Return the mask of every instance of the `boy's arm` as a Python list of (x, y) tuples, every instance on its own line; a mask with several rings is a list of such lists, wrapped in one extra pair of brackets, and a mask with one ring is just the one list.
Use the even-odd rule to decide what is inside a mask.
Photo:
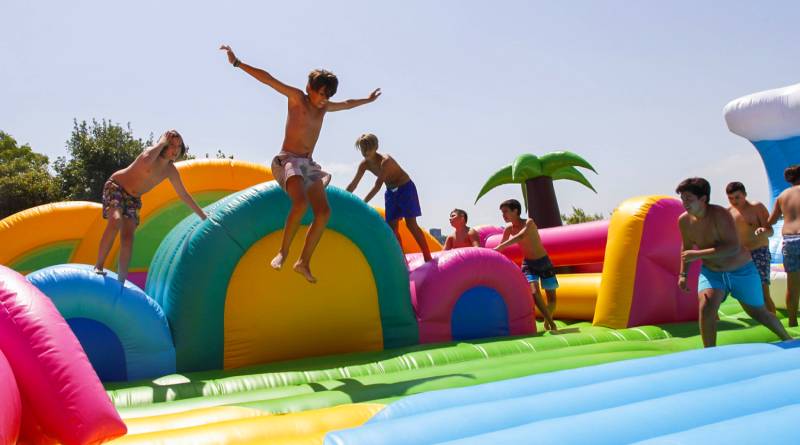
[(687, 282), (688, 270), (688, 262), (684, 260), (683, 253), (690, 250), (693, 246), (689, 238), (688, 231), (686, 227), (684, 215), (680, 217), (678, 222), (682, 240), (682, 253), (680, 267), (678, 284), (681, 289), (688, 292), (689, 290)]
[(469, 238), (473, 247), (480, 247), (480, 237), (478, 233), (474, 229), (470, 229), (468, 233)]
[(451, 235), (447, 237), (445, 243), (443, 250), (448, 251), (446, 250), (451, 250), (453, 247), (453, 236)]
[(514, 235), (509, 237), (510, 229), (511, 228), (507, 228), (503, 236), (503, 241), (493, 249), (497, 251), (500, 251), (509, 246), (517, 242), (525, 236), (527, 235), (528, 229), (528, 223), (518, 233)]
[(169, 144), (170, 131), (164, 133), (159, 139), (157, 143), (145, 149), (142, 154), (144, 159), (146, 159), (150, 161), (156, 159), (161, 153)]
[(263, 83), (271, 87), (280, 93), (287, 97), (296, 97), (303, 94), (302, 91), (297, 88), (289, 86), (281, 82), (265, 71), (261, 69), (253, 67), (242, 62), (237, 58), (229, 46), (223, 45), (219, 48), (226, 51), (229, 62), (236, 67), (240, 68), (253, 77)]
[(762, 234), (766, 234), (766, 239), (774, 234), (773, 226), (769, 222), (770, 216), (767, 209), (762, 203), (758, 203), (756, 211), (757, 211), (758, 221), (759, 227), (756, 228), (755, 233), (756, 236), (761, 236)]
[(364, 200), (365, 202), (369, 202), (380, 190), (383, 185), (384, 181), (383, 175), (379, 175), (373, 187), (365, 197)]
[(346, 190), (351, 193), (355, 190), (358, 185), (364, 174), (366, 169), (366, 164), (363, 160), (359, 165), (356, 173), (354, 178), (351, 182), (347, 187)]
[(769, 216), (767, 223), (771, 226), (777, 223), (778, 219), (782, 216), (781, 203), (781, 196), (779, 195), (775, 202), (774, 207), (772, 212)]
[(186, 190), (183, 184), (179, 173), (173, 163), (169, 169), (168, 178), (179, 197), (202, 219), (204, 220), (208, 217), (203, 210), (197, 204), (192, 197)]
[(345, 110), (354, 108), (375, 101), (381, 94), (380, 87), (371, 93), (368, 98), (362, 99), (351, 99), (341, 102), (328, 102), (327, 104), (326, 111), (331, 112)]

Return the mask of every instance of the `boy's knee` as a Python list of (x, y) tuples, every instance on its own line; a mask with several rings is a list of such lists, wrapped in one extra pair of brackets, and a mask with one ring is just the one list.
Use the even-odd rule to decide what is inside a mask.
[(121, 227), (122, 223), (122, 216), (116, 213), (114, 213), (108, 216), (108, 225), (113, 228), (118, 229)]
[(307, 199), (303, 196), (294, 198), (296, 199), (292, 199), (290, 212), (296, 213), (297, 212), (305, 212), (308, 207), (308, 203)]
[(406, 225), (409, 229), (413, 229), (418, 228), (418, 224), (417, 223), (416, 218), (405, 218)]
[(325, 221), (329, 220), (329, 219), (331, 215), (331, 210), (329, 205), (325, 204), (324, 206), (321, 206), (315, 209), (314, 214), (314, 218), (318, 220), (325, 220)]

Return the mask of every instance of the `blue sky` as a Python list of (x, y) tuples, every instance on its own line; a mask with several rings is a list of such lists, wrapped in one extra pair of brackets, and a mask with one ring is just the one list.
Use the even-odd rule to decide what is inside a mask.
[[(374, 104), (327, 116), (314, 156), (334, 176), (333, 184), (343, 187), (350, 181), (360, 158), (352, 143), (363, 131), (379, 136), (382, 150), (392, 154), (417, 182), (423, 210), (422, 225), (446, 228), (448, 212), (455, 206), (468, 210), (471, 224), (501, 223), (497, 203), (509, 197), (520, 198), (519, 186), (504, 185), (472, 204), (479, 189), (492, 173), (524, 152), (537, 154), (566, 149), (584, 156), (599, 172), (586, 174), (599, 193), (563, 180), (555, 184), (562, 212), (573, 206), (607, 214), (625, 198), (645, 194), (672, 194), (676, 183), (688, 176), (703, 175), (712, 182), (712, 201), (722, 203), (725, 182), (739, 179), (748, 186), (752, 199), (768, 200), (767, 180), (757, 154), (747, 141), (728, 132), (721, 114), (724, 104), (738, 96), (799, 82), (800, 60), (797, 56), (799, 2), (689, 1), (624, 1), (480, 2), (476, 1), (334, 2), (103, 2), (97, 1), (43, 2), (4, 1), (0, 6), (5, 25), (0, 30), (0, 129), (52, 158), (65, 154), (73, 118), (130, 122), (137, 137), (177, 127), (195, 154), (214, 153), (219, 149), (247, 161), (268, 162), (281, 146), (286, 111), (285, 98), (228, 65), (219, 45), (229, 43), (243, 61), (265, 69), (284, 82), (303, 88), (309, 69), (320, 67), (334, 71), (341, 78), (336, 100), (363, 97), (380, 86), (385, 94)], [(368, 176), (357, 191), (362, 197), (373, 183)]]

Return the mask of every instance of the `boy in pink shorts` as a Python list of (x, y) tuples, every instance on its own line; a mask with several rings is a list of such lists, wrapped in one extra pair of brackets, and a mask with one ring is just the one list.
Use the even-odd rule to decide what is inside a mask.
[(346, 110), (372, 102), (380, 96), (380, 89), (374, 90), (367, 98), (333, 102), (328, 99), (336, 93), (339, 79), (332, 73), (325, 70), (315, 70), (310, 73), (305, 91), (284, 84), (265, 71), (245, 64), (238, 59), (228, 45), (219, 48), (226, 51), (228, 60), (236, 68), (240, 69), (288, 98), (288, 113), (282, 149), (272, 161), (272, 173), (276, 180), (289, 196), (292, 204), (286, 219), (280, 250), (270, 263), (271, 267), (280, 271), (288, 254), (288, 250), (309, 204), (313, 210), (314, 218), (307, 232), (302, 252), (299, 259), (294, 263), (293, 270), (305, 277), (308, 282), (314, 283), (318, 280), (311, 274), (310, 263), (311, 257), (321, 237), (330, 216), (330, 210), (324, 189), (330, 180), (330, 175), (322, 170), (312, 157), (313, 151), (319, 136), (324, 116), (328, 112)]

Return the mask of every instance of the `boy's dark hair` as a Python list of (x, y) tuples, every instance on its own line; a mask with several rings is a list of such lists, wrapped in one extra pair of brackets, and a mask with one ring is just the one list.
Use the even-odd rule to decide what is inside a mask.
[(699, 198), (706, 197), (706, 203), (708, 204), (710, 200), (710, 184), (706, 179), (698, 177), (692, 177), (684, 180), (677, 186), (676, 193), (689, 192), (693, 194)]
[(795, 185), (800, 179), (800, 164), (796, 164), (789, 167), (784, 170), (784, 176), (785, 180), (791, 184)]
[(466, 224), (467, 220), (468, 222), (468, 217), (467, 212), (463, 210), (458, 208), (454, 208), (451, 212), (451, 213), (455, 213), (463, 217)]
[(747, 194), (745, 187), (741, 182), (736, 181), (729, 183), (726, 187), (726, 194), (732, 194), (738, 191), (742, 192), (743, 194)]
[(309, 73), (308, 80), (308, 84), (312, 90), (318, 91), (320, 87), (325, 87), (325, 95), (329, 98), (334, 96), (338, 87), (338, 79), (335, 74), (329, 71), (321, 69), (315, 69)]
[(502, 210), (503, 207), (506, 207), (513, 211), (514, 210), (518, 211), (516, 212), (521, 215), (521, 206), (520, 202), (515, 199), (509, 199), (507, 200), (502, 202), (499, 207)]

